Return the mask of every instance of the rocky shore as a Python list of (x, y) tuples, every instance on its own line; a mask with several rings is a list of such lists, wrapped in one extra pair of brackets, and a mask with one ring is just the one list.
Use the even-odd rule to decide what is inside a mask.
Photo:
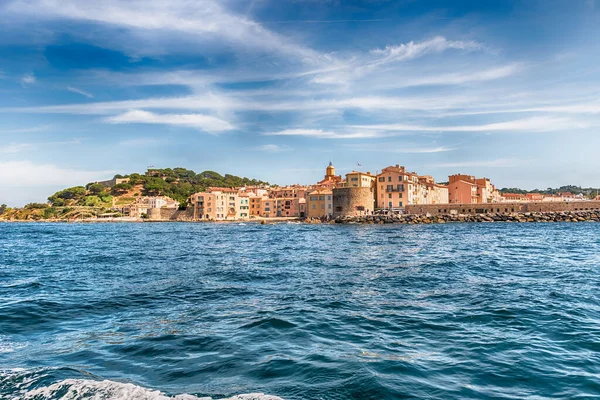
[[(542, 212), (508, 213), (468, 214), (463, 214), (419, 215), (415, 214), (393, 215), (378, 215), (338, 217), (331, 221), (342, 224), (352, 224), (356, 223), (369, 224), (438, 224), (458, 222), (600, 222), (600, 211), (570, 211), (565, 212)], [(310, 223), (315, 221), (306, 221)]]

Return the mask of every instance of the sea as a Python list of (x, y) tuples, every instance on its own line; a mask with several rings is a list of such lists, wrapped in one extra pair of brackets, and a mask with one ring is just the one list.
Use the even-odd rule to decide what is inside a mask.
[(600, 399), (600, 223), (471, 223), (436, 225), (353, 225), (161, 223), (0, 223), (0, 399), (195, 399), (200, 398), (277, 399)]

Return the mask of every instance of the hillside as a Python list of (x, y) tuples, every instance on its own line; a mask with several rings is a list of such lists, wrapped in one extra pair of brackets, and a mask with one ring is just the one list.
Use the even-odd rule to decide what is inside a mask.
[(115, 178), (129, 178), (128, 183), (121, 183), (108, 187), (102, 183), (94, 182), (89, 183), (85, 186), (77, 186), (64, 189), (55, 193), (48, 198), (48, 203), (30, 203), (23, 208), (13, 209), (9, 208), (4, 205), (0, 206), (0, 219), (36, 220), (45, 219), (62, 219), (85, 213), (95, 215), (109, 211), (113, 207), (120, 207), (133, 203), (138, 196), (167, 196), (179, 202), (182, 209), (186, 208), (188, 199), (192, 194), (205, 190), (209, 187), (233, 187), (251, 185), (268, 185), (268, 182), (228, 174), (222, 175), (214, 171), (204, 171), (198, 174), (191, 170), (183, 168), (166, 169), (151, 169), (144, 174), (134, 173), (127, 175), (116, 175)]
[(536, 193), (548, 195), (555, 195), (559, 193), (564, 193), (568, 192), (576, 195), (581, 194), (587, 197), (592, 199), (596, 197), (600, 191), (600, 188), (583, 188), (579, 186), (571, 185), (567, 185), (557, 188), (538, 189), (530, 190), (525, 190), (518, 188), (504, 188), (500, 189), (500, 193), (512, 193), (521, 194)]

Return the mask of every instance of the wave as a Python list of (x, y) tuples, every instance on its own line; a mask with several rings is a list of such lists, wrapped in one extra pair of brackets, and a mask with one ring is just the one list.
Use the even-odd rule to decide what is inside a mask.
[[(0, 398), (6, 395), (13, 400), (77, 400), (81, 399), (92, 400), (103, 400), (107, 399), (116, 400), (212, 400), (212, 397), (199, 397), (188, 394), (182, 394), (171, 396), (156, 390), (146, 388), (130, 383), (126, 383), (107, 380), (77, 379), (66, 379), (41, 387), (31, 389), (36, 379), (32, 376), (32, 371), (19, 368), (7, 373), (6, 371), (0, 375)], [(279, 397), (261, 393), (238, 394), (223, 400), (284, 400)]]

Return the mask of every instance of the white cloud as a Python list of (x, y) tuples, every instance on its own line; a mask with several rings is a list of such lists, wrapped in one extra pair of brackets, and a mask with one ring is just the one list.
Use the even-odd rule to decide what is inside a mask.
[(254, 149), (256, 150), (271, 153), (277, 153), (291, 150), (291, 147), (284, 145), (268, 144), (267, 144), (259, 146)]
[(285, 129), (287, 130), (263, 133), (266, 136), (299, 136), (323, 139), (359, 139), (380, 137), (380, 134), (373, 132), (361, 132), (339, 133), (317, 129)]
[(497, 123), (473, 125), (451, 126), (426, 126), (416, 125), (394, 124), (362, 125), (353, 126), (357, 129), (387, 131), (394, 131), (398, 132), (405, 131), (436, 132), (486, 132), (509, 131), (527, 131), (538, 132), (553, 131), (571, 128), (584, 128), (590, 126), (586, 123), (574, 121), (566, 118), (546, 117), (533, 117), (531, 118), (521, 119)]
[(450, 49), (470, 51), (480, 50), (484, 47), (479, 43), (475, 41), (453, 41), (441, 36), (437, 36), (429, 40), (417, 43), (413, 41), (395, 46), (387, 46), (383, 49), (375, 49), (371, 51), (372, 54), (384, 57), (378, 62), (388, 62), (409, 60), (421, 57), (433, 53), (440, 53)]
[(80, 169), (63, 168), (53, 164), (37, 164), (30, 161), (10, 161), (6, 162), (0, 162), (0, 193), (2, 188), (11, 187), (26, 187), (43, 186), (60, 185), (64, 186), (83, 185), (91, 181), (107, 179), (114, 175), (115, 171), (87, 171)]
[(94, 96), (90, 93), (81, 89), (75, 88), (77, 87), (68, 86), (67, 89), (68, 91), (82, 95), (89, 98), (93, 98)]
[(20, 79), (20, 82), (24, 85), (30, 85), (35, 83), (36, 82), (36, 78), (34, 74), (33, 73), (29, 73), (29, 74), (22, 75), (24, 76)]
[(0, 154), (13, 154), (22, 152), (27, 150), (31, 148), (33, 144), (27, 143), (8, 143), (10, 144), (0, 145)]
[(433, 76), (419, 78), (412, 80), (408, 79), (399, 85), (391, 83), (391, 86), (396, 87), (401, 87), (433, 85), (456, 85), (474, 82), (490, 81), (505, 78), (511, 76), (520, 71), (524, 67), (520, 64), (512, 64), (504, 66), (498, 67), (476, 72), (444, 74)]
[(66, 145), (81, 144), (80, 140), (76, 139), (66, 141), (47, 142), (35, 143), (20, 143), (12, 142), (7, 144), (1, 145), (0, 143), (0, 154), (13, 154), (20, 153), (26, 151), (30, 151), (37, 150), (41, 147), (45, 147), (53, 145)]
[(11, 12), (46, 19), (68, 19), (101, 23), (110, 26), (119, 26), (145, 33), (153, 31), (160, 31), (191, 35), (197, 39), (210, 40), (220, 43), (224, 41), (236, 44), (242, 47), (293, 56), (298, 60), (311, 62), (321, 58), (320, 54), (267, 29), (258, 23), (243, 16), (229, 12), (222, 7), (222, 2), (211, 0), (192, 1), (178, 0), (165, 1), (161, 0), (135, 0), (125, 1), (115, 0), (93, 1), (65, 0), (14, 0), (5, 8)]
[(501, 158), (503, 159), (485, 160), (470, 161), (458, 162), (454, 162), (438, 164), (434, 165), (434, 167), (448, 168), (475, 167), (515, 167), (520, 166), (528, 162), (527, 160), (521, 160), (509, 159)]
[(27, 128), (16, 128), (6, 129), (0, 130), (0, 134), (14, 134), (29, 133), (40, 132), (49, 130), (52, 127), (48, 125), (41, 125), (43, 126), (38, 126)]
[(117, 116), (106, 118), (106, 122), (115, 124), (134, 123), (161, 124), (190, 127), (199, 129), (208, 132), (220, 132), (235, 129), (229, 122), (212, 116), (200, 114), (158, 114), (141, 110), (132, 110)]

